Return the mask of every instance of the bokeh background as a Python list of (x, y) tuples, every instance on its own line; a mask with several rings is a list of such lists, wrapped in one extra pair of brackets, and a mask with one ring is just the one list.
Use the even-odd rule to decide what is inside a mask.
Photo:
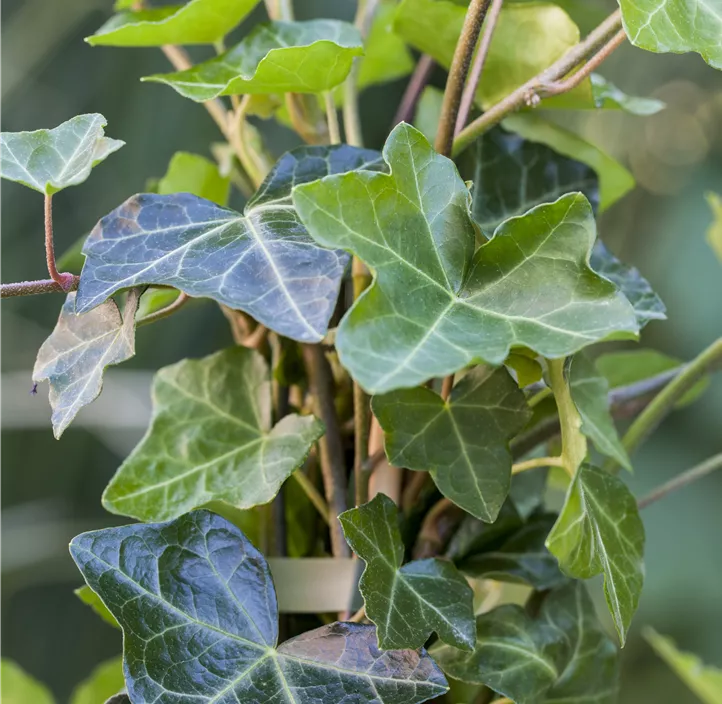
[[(72, 595), (81, 580), (66, 550), (69, 539), (80, 531), (116, 524), (119, 519), (104, 512), (98, 499), (108, 479), (140, 436), (149, 411), (149, 384), (153, 370), (188, 356), (202, 356), (232, 342), (225, 320), (213, 304), (193, 303), (182, 314), (138, 331), (136, 359), (109, 373), (105, 394), (57, 442), (52, 438), (45, 390), (31, 397), (31, 371), (37, 349), (53, 327), (63, 299), (58, 295), (3, 301), (2, 307), (2, 652), (49, 686), (61, 703), (97, 663), (120, 652), (121, 634), (105, 625)], [(722, 75), (695, 56), (652, 55), (625, 45), (602, 68), (602, 73), (628, 93), (663, 99), (669, 108), (648, 119), (612, 112), (581, 112), (556, 116), (628, 164), (639, 187), (600, 219), (600, 234), (618, 257), (639, 267), (667, 303), (669, 321), (649, 324), (641, 344), (687, 360), (722, 333), (722, 268), (703, 239), (712, 217), (703, 196), (708, 189), (722, 194)], [(143, 190), (147, 179), (163, 175), (174, 151), (183, 150), (210, 156), (208, 144), (221, 138), (205, 111), (162, 85), (139, 83), (140, 76), (169, 69), (160, 50), (92, 48), (82, 41), (110, 15), (112, 0), (4, 0), (2, 7), (2, 130), (13, 131), (52, 127), (81, 112), (101, 112), (108, 120), (107, 134), (128, 143), (80, 185), (55, 197), (56, 249), (61, 252), (128, 196)], [(722, 666), (722, 472), (645, 510), (647, 582), (624, 657), (622, 703), (691, 703), (697, 701), (652, 653), (638, 633), (648, 623), (711, 663)], [(636, 473), (629, 483), (640, 494), (722, 448), (722, 374), (718, 374), (701, 400), (671, 416), (634, 459)], [(2, 281), (44, 278), (41, 195), (6, 181), (2, 186)], [(368, 146), (381, 146), (404, 86), (402, 81), (365, 91), (361, 111)], [(352, 18), (353, 0), (297, 0), (299, 19), (322, 16)], [(271, 123), (258, 123), (276, 157), (297, 142), (292, 133)], [(612, 8), (603, 2), (586, 1), (601, 17)], [(264, 16), (261, 8), (240, 27), (240, 33)], [(442, 86), (441, 72), (433, 80)]]

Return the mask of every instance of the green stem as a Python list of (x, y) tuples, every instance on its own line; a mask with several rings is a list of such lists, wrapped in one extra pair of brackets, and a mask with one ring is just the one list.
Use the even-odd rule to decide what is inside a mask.
[(587, 441), (581, 430), (582, 421), (580, 416), (571, 396), (571, 391), (564, 372), (565, 359), (547, 359), (550, 383), (557, 405), (561, 429), (562, 446), (561, 461), (562, 465), (569, 475), (573, 477), (587, 455)]
[(329, 136), (329, 142), (332, 144), (337, 144), (341, 143), (339, 120), (332, 92), (327, 90), (324, 94), (324, 98)]
[(565, 468), (565, 463), (563, 457), (542, 457), (540, 458), (532, 458), (532, 459), (516, 463), (512, 465), (512, 474), (517, 474), (524, 471), (542, 467), (558, 467)]
[(296, 481), (316, 508), (326, 524), (330, 526), (330, 511), (327, 503), (311, 481), (300, 468), (291, 475)]
[(722, 468), (722, 452), (709, 458), (701, 463), (677, 476), (654, 490), (638, 501), (638, 507), (642, 509), (651, 504), (665, 497), (670, 493), (686, 486), (718, 469)]

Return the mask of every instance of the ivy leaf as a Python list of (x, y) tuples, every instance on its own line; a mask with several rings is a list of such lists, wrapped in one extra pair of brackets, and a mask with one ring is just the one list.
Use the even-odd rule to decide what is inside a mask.
[(392, 465), (420, 471), (428, 471), (442, 494), (469, 513), (487, 522), (494, 522), (510, 488), (512, 459), (508, 443), (526, 424), (530, 418), (524, 395), (503, 367), (493, 371), (481, 366), (473, 369), (455, 386), (446, 402), (436, 393), (425, 387), (400, 390), (372, 398), (372, 409), (384, 432), (386, 453)]
[(74, 590), (74, 593), (83, 603), (87, 605), (104, 621), (115, 628), (120, 628), (118, 623), (111, 613), (107, 609), (98, 595), (86, 585)]
[(547, 540), (547, 548), (558, 558), (561, 569), (569, 576), (580, 579), (587, 579), (603, 573), (605, 596), (622, 645), (638, 603), (644, 578), (643, 553), (645, 538), (644, 529), (634, 497), (620, 479), (592, 466), (583, 465), (577, 472), (568, 490), (564, 506)]
[(186, 192), (211, 201), (222, 206), (227, 205), (230, 189), (230, 178), (221, 176), (216, 164), (201, 156), (185, 152), (177, 152), (172, 158), (165, 176), (158, 181), (157, 193), (163, 195)]
[(665, 103), (657, 99), (629, 96), (599, 74), (592, 73), (590, 77), (594, 102), (597, 108), (606, 109), (621, 109), (633, 115), (644, 116), (654, 115), (665, 108)]
[(137, 11), (125, 10), (125, 5), (114, 9), (122, 11), (111, 18), (94, 34), (85, 40), (92, 45), (126, 46), (161, 46), (167, 44), (211, 44), (221, 39), (243, 20), (257, 4), (260, 0), (191, 0), (185, 4), (159, 7)]
[(258, 26), (236, 46), (221, 55), (181, 72), (151, 75), (142, 80), (167, 84), (183, 96), (198, 102), (206, 101), (222, 95), (278, 93), (316, 93), (326, 91), (343, 82), (351, 68), (354, 57), (363, 55), (363, 44), (358, 30), (351, 24), (335, 20), (313, 20), (304, 22), (272, 22)]
[(440, 695), (448, 689), (443, 675), (424, 651), (382, 652), (377, 649), (374, 626), (338, 622), (306, 633), (277, 646), (278, 616), (275, 591), (266, 560), (233, 524), (203, 509), (184, 515), (173, 522), (147, 525), (137, 524), (86, 533), (73, 539), (69, 550), (90, 587), (96, 591), (123, 627), (125, 674), (130, 701), (164, 704), (190, 699), (199, 704), (234, 702), (277, 702), (358, 700), (370, 704), (414, 704)]
[(52, 424), (55, 437), (59, 439), (82, 407), (87, 405), (97, 398), (102, 389), (104, 372), (106, 367), (124, 362), (135, 355), (135, 317), (141, 292), (137, 290), (130, 291), (122, 317), (116, 302), (110, 299), (89, 313), (78, 315), (74, 312), (76, 296), (75, 292), (69, 293), (62, 307), (56, 327), (39, 350), (32, 376), (34, 382), (48, 381), (50, 385), (49, 399), (52, 410)]
[(619, 670), (618, 650), (598, 623), (592, 602), (581, 583), (571, 583), (547, 595), (537, 618), (532, 618), (519, 605), (504, 605), (477, 617), (477, 643), (473, 654), (462, 653), (443, 645), (432, 649), (432, 653), (445, 672), (456, 679), (485, 685), (507, 697), (517, 704), (556, 704), (582, 702), (593, 704), (613, 704), (617, 699)]
[(701, 0), (692, 0), (682, 3), (671, 0), (620, 0), (623, 25), (630, 42), (637, 47), (658, 53), (673, 53), (698, 52), (713, 68), (722, 69), (722, 9), (717, 2), (708, 3)]
[(305, 459), (313, 444), (323, 433), (323, 425), (311, 416), (288, 415), (271, 428), (271, 392), (268, 366), (260, 354), (245, 347), (234, 347), (199, 360), (186, 360), (160, 370), (155, 377), (153, 387), (153, 417), (145, 437), (120, 467), (103, 494), (103, 505), (109, 511), (146, 521), (167, 520), (213, 500), (223, 500), (238, 508), (244, 509), (269, 502), (278, 492), (281, 485)]
[(572, 398), (582, 420), (582, 431), (594, 444), (598, 451), (612, 458), (627, 470), (632, 471), (631, 461), (619, 437), (609, 409), (608, 394), (609, 388), (605, 378), (598, 373), (590, 360), (582, 354), (578, 354), (573, 359), (570, 372), (570, 387)]
[(533, 518), (504, 541), (498, 548), (475, 554), (457, 564), (461, 572), (472, 576), (506, 582), (527, 584), (537, 590), (543, 590), (555, 588), (567, 582), (567, 578), (560, 572), (557, 561), (545, 546), (545, 541), (557, 516), (546, 514)]
[(346, 511), (339, 516), (347, 541), (356, 554), (367, 563), (358, 585), (364, 600), (367, 617), (377, 626), (379, 645), (382, 649), (421, 647), (435, 630), (443, 641), (463, 650), (473, 650), (475, 634), (472, 589), (451, 562), (435, 558), (414, 561), (402, 566), (404, 550), (398, 523), (398, 510), (393, 501), (383, 494), (377, 494), (373, 500), (359, 507)]
[(47, 195), (52, 195), (68, 187), (83, 183), (89, 177), (91, 169), (123, 146), (125, 142), (105, 137), (103, 129), (108, 122), (101, 114), (87, 114), (77, 116), (52, 129), (44, 129), (28, 132), (4, 132), (0, 134), (0, 177), (17, 182)]
[(353, 169), (380, 169), (378, 153), (342, 145), (333, 147), (301, 147), (283, 155), (246, 207), (243, 215), (188, 194), (135, 196), (97, 223), (83, 250), (87, 260), (81, 276), (77, 301), (77, 312), (89, 311), (117, 291), (141, 283), (170, 285), (194, 297), (209, 297), (232, 308), (241, 309), (280, 334), (300, 341), (319, 342), (326, 333), (348, 257), (342, 252), (318, 248), (304, 228), (293, 207), (290, 196), (293, 185)]
[(3, 658), (0, 662), (0, 697), (4, 704), (55, 704), (55, 700), (50, 692), (45, 686), (38, 682), (13, 661)]
[(707, 241), (715, 253), (718, 259), (722, 262), (722, 198), (714, 192), (707, 192), (706, 198), (713, 215), (713, 221), (707, 231)]
[(349, 249), (375, 271), (374, 283), (346, 314), (337, 331), (336, 344), (342, 363), (363, 387), (374, 394), (421, 384), (431, 377), (445, 376), (481, 359), (495, 365), (503, 363), (512, 346), (525, 346), (546, 357), (561, 357), (601, 339), (634, 335), (638, 327), (631, 306), (611, 283), (595, 274), (588, 266), (589, 252), (596, 236), (591, 207), (582, 194), (570, 194), (501, 225), (491, 240), (474, 252), (475, 229), (469, 213), (469, 192), (452, 161), (436, 153), (421, 133), (403, 122), (393, 130), (383, 150), (392, 174), (350, 174), (335, 176), (294, 188), (292, 201), (311, 235), (323, 246)]
[(94, 669), (89, 678), (76, 687), (71, 696), (70, 704), (99, 704), (114, 696), (125, 687), (122, 657), (116, 657), (102, 663)]
[(705, 666), (697, 655), (678, 650), (673, 640), (657, 633), (652, 628), (645, 628), (643, 634), (655, 651), (698, 697), (704, 704), (722, 704), (722, 670), (711, 666)]

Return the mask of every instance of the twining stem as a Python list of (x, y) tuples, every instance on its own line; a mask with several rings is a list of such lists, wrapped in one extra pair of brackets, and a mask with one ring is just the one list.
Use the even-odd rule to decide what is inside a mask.
[(323, 497), (305, 473), (301, 469), (297, 469), (292, 475), (299, 485), (316, 508), (326, 524), (330, 526), (331, 522), (329, 507)]
[(562, 446), (561, 465), (572, 478), (586, 457), (587, 451), (587, 439), (581, 431), (582, 420), (571, 396), (571, 391), (564, 370), (565, 358), (547, 360), (550, 382), (557, 406), (561, 429)]
[(474, 101), (493, 36), (503, 4), (503, 0), (492, 0), (490, 7), (483, 25), (483, 29), (476, 55), (463, 92), (455, 127), (455, 134), (459, 133), (465, 125), (470, 114)]
[(640, 510), (651, 504), (665, 497), (670, 493), (684, 487), (722, 467), (722, 452), (709, 458), (692, 468), (682, 473), (654, 490), (639, 500), (638, 505)]
[(422, 54), (410, 79), (396, 113), (393, 122), (394, 126), (401, 122), (408, 122), (413, 118), (416, 105), (422, 93), (432, 74), (435, 64), (434, 59), (427, 54)]
[(562, 457), (542, 457), (540, 458), (532, 458), (532, 459), (516, 463), (512, 465), (512, 474), (517, 474), (529, 470), (541, 467), (558, 467), (565, 468), (565, 463)]
[(324, 94), (324, 98), (329, 136), (329, 140), (331, 144), (339, 144), (341, 141), (339, 120), (332, 92), (327, 90)]
[[(569, 50), (558, 60), (549, 67), (519, 87), (472, 122), (457, 135), (453, 143), (453, 155), (456, 156), (469, 146), (481, 135), (509, 114), (538, 101), (537, 91), (546, 88), (563, 78), (573, 70), (590, 55), (594, 53), (622, 29), (621, 14), (617, 9), (581, 42)], [(611, 52), (607, 52), (602, 57), (606, 58)]]
[(166, 306), (137, 320), (136, 321), (136, 328), (147, 324), (152, 323), (170, 316), (183, 307), (191, 298), (185, 293), (181, 292), (177, 298), (173, 302)]
[(450, 156), (452, 149), (456, 122), (464, 86), (484, 18), (488, 10), (491, 0), (471, 0), (465, 19), (461, 34), (457, 43), (446, 84), (437, 134), (435, 142), (435, 148), (437, 152), (445, 156)]
[(443, 400), (448, 400), (454, 385), (454, 373), (445, 377), (442, 382), (441, 392), (440, 395)]

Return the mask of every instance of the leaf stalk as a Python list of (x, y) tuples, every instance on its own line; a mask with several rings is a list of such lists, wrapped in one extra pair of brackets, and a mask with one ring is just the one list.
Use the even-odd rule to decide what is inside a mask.
[(562, 451), (560, 459), (561, 465), (572, 478), (587, 456), (587, 439), (581, 431), (582, 420), (571, 396), (571, 391), (564, 370), (565, 358), (547, 360), (550, 383), (556, 401), (561, 429)]

